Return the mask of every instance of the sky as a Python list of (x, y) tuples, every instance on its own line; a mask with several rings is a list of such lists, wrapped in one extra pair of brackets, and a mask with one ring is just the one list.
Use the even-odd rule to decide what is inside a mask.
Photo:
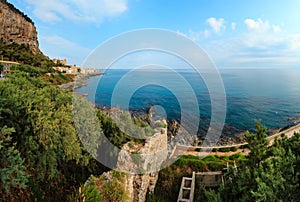
[(300, 68), (300, 0), (294, 0), (165, 0), (7, 0), (26, 14), (34, 21), (37, 28), (39, 41), (42, 52), (52, 58), (66, 58), (69, 64), (82, 65), (88, 55), (103, 42), (119, 34), (133, 30), (148, 28), (158, 28), (170, 30), (188, 37), (201, 47), (210, 57), (218, 68)]

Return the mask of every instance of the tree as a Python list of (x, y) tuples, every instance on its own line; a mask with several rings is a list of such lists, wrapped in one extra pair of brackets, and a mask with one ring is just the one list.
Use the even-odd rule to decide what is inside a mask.
[(253, 167), (257, 166), (259, 163), (263, 161), (266, 156), (267, 149), (268, 143), (267, 138), (266, 140), (267, 134), (267, 128), (261, 125), (260, 122), (256, 121), (255, 124), (256, 128), (256, 132), (255, 134), (251, 134), (248, 132), (246, 132), (245, 136), (250, 150), (248, 166)]
[(24, 164), (24, 160), (21, 155), (15, 144), (13, 143), (11, 135), (16, 131), (12, 128), (4, 127), (0, 130), (0, 186), (0, 192), (1, 198), (5, 200), (9, 200), (9, 198), (5, 198), (5, 193), (11, 193), (12, 195), (21, 192), (21, 190), (26, 188), (29, 179), (29, 175), (26, 171), (26, 167)]
[[(73, 190), (69, 188), (83, 182), (78, 179), (85, 180), (87, 176), (81, 177), (84, 175), (89, 175), (98, 164), (89, 165), (88, 163), (93, 162), (90, 155), (86, 153), (77, 136), (76, 131), (73, 125), (72, 106), (72, 94), (63, 91), (57, 87), (46, 84), (39, 78), (27, 76), (27, 73), (15, 73), (8, 75), (8, 79), (0, 82), (0, 128), (14, 128), (14, 132), (7, 136), (1, 144), (1, 172), (8, 176), (17, 177), (10, 185), (11, 179), (1, 177), (7, 185), (2, 197), (14, 197), (9, 192), (10, 187), (14, 187), (16, 183), (20, 181), (18, 187), (29, 187), (23, 192), (27, 193), (28, 200), (44, 200), (49, 199), (64, 200), (68, 191)], [(26, 170), (27, 175), (21, 176), (23, 170)], [(84, 174), (77, 173), (79, 169)], [(7, 198), (8, 202), (13, 198)], [(15, 172), (19, 169), (19, 174)], [(8, 173), (16, 173), (12, 175)], [(26, 183), (25, 176), (28, 181)], [(77, 167), (77, 170), (72, 170)]]
[(232, 180), (228, 180), (220, 190), (223, 201), (297, 201), (299, 198), (299, 170), (295, 169), (298, 164), (299, 166), (299, 148), (296, 153), (292, 145), (299, 146), (299, 137), (288, 139), (284, 136), (280, 139), (276, 140), (273, 146), (268, 147), (268, 142), (266, 139), (266, 128), (262, 126), (257, 121), (256, 126), (256, 134), (251, 134), (247, 133), (246, 135), (251, 151), (246, 161), (239, 166), (237, 174), (229, 173), (227, 177)]

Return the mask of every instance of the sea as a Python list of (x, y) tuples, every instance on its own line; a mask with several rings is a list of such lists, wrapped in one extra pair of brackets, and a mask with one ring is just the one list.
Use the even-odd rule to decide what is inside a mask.
[[(159, 106), (163, 109), (162, 114), (167, 119), (181, 121), (182, 109), (183, 101), (177, 98), (179, 93), (185, 98), (183, 102), (187, 102), (184, 113), (188, 114), (192, 117), (199, 116), (200, 118), (199, 123), (191, 123), (193, 126), (198, 128), (197, 134), (200, 136), (205, 135), (210, 124), (212, 108), (209, 88), (203, 77), (193, 70), (185, 69), (179, 69), (172, 71), (146, 70), (141, 70), (136, 74), (132, 74), (133, 70), (123, 69), (108, 69), (102, 75), (89, 78), (87, 85), (76, 89), (77, 93), (87, 95), (87, 99), (98, 107), (118, 107), (128, 110), (132, 113), (147, 113), (150, 107), (155, 106)], [(250, 131), (255, 131), (255, 120), (259, 120), (264, 126), (271, 129), (284, 127), (288, 125), (293, 125), (300, 122), (300, 69), (290, 69), (218, 69), (221, 80), (224, 85), (224, 92), (226, 96), (226, 113), (225, 124), (223, 132), (224, 135), (231, 136), (247, 130)], [(195, 106), (188, 102), (192, 98), (191, 91), (183, 86), (190, 86), (196, 98), (199, 111), (195, 110)], [(150, 78), (155, 78), (152, 83), (142, 82)], [(174, 77), (174, 71), (177, 73)]]

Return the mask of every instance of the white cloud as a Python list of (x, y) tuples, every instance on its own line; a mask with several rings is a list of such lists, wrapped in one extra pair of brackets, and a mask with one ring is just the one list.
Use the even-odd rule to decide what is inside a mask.
[[(204, 48), (214, 61), (219, 67), (230, 67), (234, 68), (251, 67), (259, 68), (286, 67), (300, 67), (300, 34), (289, 34), (278, 25), (269, 23), (269, 21), (259, 19), (255, 20), (251, 19), (245, 19), (244, 23), (246, 24), (247, 28), (244, 33), (236, 33), (230, 37), (224, 38), (225, 37), (207, 38), (215, 32), (220, 33), (224, 28), (224, 20), (210, 18), (209, 22), (211, 23), (211, 28), (215, 24), (215, 28), (196, 32), (189, 30), (185, 35), (200, 44), (202, 48)], [(231, 29), (235, 30), (237, 25), (234, 21), (231, 24)]]
[(236, 29), (237, 24), (234, 22), (232, 22), (231, 25), (231, 29), (234, 30)]
[(247, 18), (244, 22), (246, 25), (249, 31), (251, 31), (261, 33), (265, 33), (269, 31), (270, 27), (270, 25), (268, 21), (264, 21), (259, 18), (258, 20), (248, 19)]
[(223, 18), (215, 19), (217, 18), (212, 17), (210, 19), (209, 17), (206, 21), (216, 33), (218, 33), (222, 30), (226, 28), (224, 24), (224, 22), (225, 22)]
[(300, 67), (300, 35), (288, 35), (276, 34), (272, 32), (260, 35), (246, 33), (233, 38), (224, 39), (215, 41), (207, 45), (207, 51), (219, 66), (244, 67), (268, 68), (277, 66), (286, 67)]
[(300, 67), (300, 35), (289, 34), (279, 26), (270, 24), (269, 21), (247, 19), (243, 22), (247, 25), (248, 31), (245, 32), (230, 38), (217, 39), (209, 42), (205, 45), (207, 51), (215, 61), (218, 66), (239, 68), (244, 67), (266, 68), (279, 67)]
[(101, 23), (105, 18), (109, 18), (117, 16), (121, 14), (127, 10), (127, 0), (74, 0), (26, 0), (26, 2), (32, 6), (33, 13), (40, 19), (47, 22), (54, 22), (61, 21), (67, 19), (67, 20), (84, 22)]
[(288, 35), (288, 37), (286, 37), (286, 39), (289, 43), (288, 44), (289, 49), (292, 50), (298, 51), (299, 54), (300, 52), (300, 34), (296, 34), (298, 35)]
[(278, 25), (274, 25), (273, 27), (273, 31), (276, 33), (280, 33), (281, 31), (281, 27)]

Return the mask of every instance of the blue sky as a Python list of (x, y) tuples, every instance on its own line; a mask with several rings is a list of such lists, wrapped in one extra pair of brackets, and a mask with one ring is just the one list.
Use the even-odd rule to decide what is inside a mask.
[(7, 0), (33, 19), (36, 25), (41, 49), (44, 53), (52, 58), (67, 58), (69, 64), (81, 65), (88, 54), (103, 42), (116, 35), (136, 29), (149, 28), (159, 28), (171, 30), (184, 35), (191, 39), (207, 52), (219, 68), (275, 68), (300, 67), (300, 0), (185, 0), (66, 0)]

